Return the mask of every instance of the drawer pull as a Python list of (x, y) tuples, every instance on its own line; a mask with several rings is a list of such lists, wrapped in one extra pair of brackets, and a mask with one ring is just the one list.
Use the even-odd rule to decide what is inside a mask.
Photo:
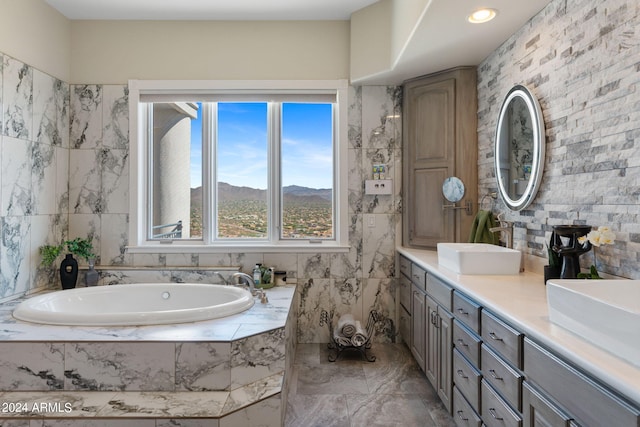
[(495, 408), (489, 408), (489, 412), (494, 419), (501, 421), (503, 420), (503, 418), (498, 416), (497, 412), (496, 412)]
[(503, 377), (500, 377), (497, 375), (495, 370), (491, 369), (489, 372), (492, 378), (502, 381), (503, 379)]
[(468, 311), (467, 313), (463, 308), (458, 308), (457, 311), (459, 313), (462, 315), (469, 315)]
[(460, 410), (458, 410), (457, 413), (458, 417), (463, 421), (465, 421), (465, 422), (469, 420), (468, 418), (463, 417), (464, 411)]
[(469, 345), (465, 343), (463, 339), (457, 339), (457, 343), (459, 346), (468, 347), (469, 347)]
[(489, 335), (490, 338), (497, 341), (503, 341), (503, 339), (497, 336), (494, 332), (490, 332)]
[(464, 375), (464, 371), (460, 370), (457, 370), (457, 375), (464, 379), (468, 379), (468, 376)]

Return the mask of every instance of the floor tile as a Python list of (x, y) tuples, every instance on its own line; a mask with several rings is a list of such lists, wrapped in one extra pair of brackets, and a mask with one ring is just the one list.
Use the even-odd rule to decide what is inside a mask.
[(404, 344), (374, 344), (370, 352), (377, 357), (375, 362), (367, 362), (359, 352), (343, 352), (335, 363), (328, 360), (329, 350), (325, 344), (298, 344), (287, 405), (286, 427), (330, 426), (347, 427), (401, 426), (406, 427), (454, 427), (455, 423), (440, 401), (432, 387)]

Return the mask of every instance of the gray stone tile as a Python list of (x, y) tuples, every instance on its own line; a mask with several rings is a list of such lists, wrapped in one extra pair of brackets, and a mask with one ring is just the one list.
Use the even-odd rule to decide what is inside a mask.
[(432, 418), (429, 409), (424, 400), (418, 396), (404, 395), (377, 394), (375, 395), (349, 395), (346, 397), (349, 414), (351, 421), (351, 427), (371, 427), (375, 426), (386, 427), (405, 427), (409, 426), (436, 427), (438, 426)]
[(350, 425), (345, 396), (341, 395), (297, 395), (289, 398), (287, 409), (286, 427), (349, 427)]

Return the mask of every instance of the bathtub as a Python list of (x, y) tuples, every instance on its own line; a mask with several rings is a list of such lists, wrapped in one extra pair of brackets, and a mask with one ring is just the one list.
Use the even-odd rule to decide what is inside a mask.
[(57, 291), (31, 297), (18, 305), (13, 312), (14, 318), (24, 321), (52, 325), (91, 326), (132, 326), (182, 323), (199, 321), (229, 316), (247, 310), (253, 306), (255, 300), (248, 291), (239, 287), (207, 284), (183, 283), (143, 283), (137, 284), (102, 286)]

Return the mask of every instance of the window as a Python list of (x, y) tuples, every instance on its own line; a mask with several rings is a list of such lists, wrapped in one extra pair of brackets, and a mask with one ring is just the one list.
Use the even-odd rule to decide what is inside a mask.
[(278, 250), (338, 250), (346, 248), (346, 81), (297, 82), (218, 82), (130, 81), (131, 188), (130, 251), (191, 251)]

